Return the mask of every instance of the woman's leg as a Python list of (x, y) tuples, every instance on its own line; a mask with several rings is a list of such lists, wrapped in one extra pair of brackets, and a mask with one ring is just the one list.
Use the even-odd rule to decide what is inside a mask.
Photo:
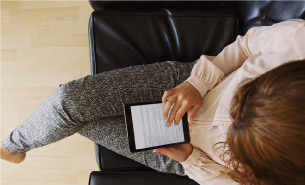
[(129, 149), (128, 140), (127, 136), (125, 123), (124, 116), (117, 116), (115, 117), (110, 117), (99, 120), (94, 121), (87, 124), (81, 129), (78, 133), (107, 148), (108, 149), (117, 153), (121, 155), (136, 161), (160, 172), (172, 173), (180, 175), (186, 175), (183, 167), (178, 161), (172, 160), (166, 156), (159, 153), (155, 153), (151, 150), (143, 151), (135, 153), (131, 153)]
[(85, 125), (105, 118), (123, 115), (123, 105), (127, 103), (135, 103), (155, 101), (160, 101), (163, 94), (164, 90), (172, 88), (185, 80), (189, 75), (194, 63), (163, 62), (146, 65), (135, 66), (106, 72), (72, 81), (62, 85), (41, 103), (32, 114), (3, 141), (4, 148), (13, 153), (23, 153), (31, 149), (43, 146), (50, 143), (57, 141), (73, 134), (81, 130)]

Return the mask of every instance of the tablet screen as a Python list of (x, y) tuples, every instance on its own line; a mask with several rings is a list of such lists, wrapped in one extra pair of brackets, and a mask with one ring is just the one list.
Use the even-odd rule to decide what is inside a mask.
[(176, 143), (184, 142), (185, 140), (182, 121), (180, 121), (178, 125), (171, 124), (170, 128), (166, 126), (166, 120), (163, 119), (163, 107), (162, 103), (153, 104), (139, 105), (130, 106), (134, 135), (135, 143), (135, 147), (137, 150), (140, 149), (169, 144)]

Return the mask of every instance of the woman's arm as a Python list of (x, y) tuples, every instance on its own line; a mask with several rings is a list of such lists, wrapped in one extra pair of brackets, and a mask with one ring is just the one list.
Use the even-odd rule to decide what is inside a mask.
[[(206, 56), (202, 55), (199, 60), (194, 66), (190, 76), (186, 81), (182, 83), (190, 89), (194, 88), (198, 91), (191, 95), (187, 94), (195, 91), (193, 90), (189, 91), (184, 88), (177, 88), (166, 91), (163, 96), (162, 101), (164, 105), (164, 117), (168, 119), (167, 123), (170, 124), (174, 120), (178, 123), (184, 114), (190, 109), (188, 119), (190, 123), (192, 119), (196, 114), (201, 106), (198, 94), (200, 94), (201, 98), (210, 90), (218, 84), (223, 78), (243, 65), (244, 62), (250, 57), (263, 54), (286, 54), (295, 56), (297, 54), (301, 59), (304, 52), (299, 45), (302, 44), (298, 39), (303, 39), (305, 20), (295, 19), (268, 26), (261, 26), (250, 29), (245, 36), (238, 36), (235, 42), (224, 48), (213, 60), (209, 60)], [(173, 108), (169, 116), (168, 115), (170, 108), (174, 104)], [(264, 68), (265, 64), (258, 64)], [(186, 84), (187, 81), (190, 84)], [(170, 98), (170, 101), (166, 101)]]
[(210, 59), (203, 54), (198, 61), (194, 66), (192, 70), (191, 75), (186, 81), (192, 84), (200, 93), (202, 97), (206, 94), (206, 92), (214, 87), (221, 81), (224, 76), (226, 76), (237, 69), (245, 62), (247, 58), (253, 55), (250, 51), (248, 46), (252, 39), (251, 39), (253, 34), (261, 31), (256, 28), (251, 30), (244, 36), (238, 36), (235, 42), (225, 47), (213, 60), (208, 60)]
[[(198, 61), (194, 66), (192, 70), (191, 75), (187, 80), (175, 88), (165, 91), (162, 100), (164, 108), (164, 119), (167, 119), (167, 125), (170, 126), (174, 119), (175, 120), (175, 124), (178, 123), (186, 112), (189, 111), (188, 117), (188, 121), (191, 122), (193, 118), (199, 110), (201, 106), (202, 97), (210, 90), (221, 81), (224, 76), (230, 73), (242, 65), (242, 63), (248, 58), (249, 52), (243, 47), (246, 45), (248, 38), (247, 34), (246, 37), (238, 36), (236, 41), (223, 49), (224, 50), (211, 61), (208, 59), (209, 57), (202, 55)], [(170, 109), (173, 104), (175, 104), (172, 109), (170, 115), (168, 115)]]
[(232, 180), (229, 175), (224, 173), (232, 170), (224, 167), (224, 166), (217, 163), (209, 158), (206, 154), (195, 148), (191, 144), (187, 143), (187, 144), (176, 145), (174, 146), (163, 148), (154, 149), (154, 152), (159, 152), (166, 155), (172, 159), (180, 162), (183, 166), (189, 178), (193, 179), (201, 185), (217, 185), (221, 184), (232, 185), (238, 184)]

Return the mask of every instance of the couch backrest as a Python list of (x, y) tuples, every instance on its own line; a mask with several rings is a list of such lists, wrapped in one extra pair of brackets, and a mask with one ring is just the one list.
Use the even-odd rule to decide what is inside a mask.
[(90, 50), (92, 67), (92, 72), (97, 73), (114, 69), (136, 65), (167, 61), (191, 62), (199, 58), (201, 54), (212, 55), (216, 55), (227, 45), (234, 41), (238, 33), (237, 24), (237, 19), (234, 14), (216, 10), (182, 10), (171, 8), (166, 9), (142, 10), (102, 10), (93, 12), (90, 20), (89, 27)]
[(305, 1), (242, 1), (238, 3), (238, 13), (240, 33), (245, 34), (250, 28), (258, 26), (264, 26), (295, 18), (305, 19)]
[(274, 1), (270, 0), (264, 1), (263, 0), (259, 1), (180, 1), (170, 0), (148, 1), (95, 1), (89, 0), (90, 3), (94, 10), (109, 9), (118, 9), (122, 10), (131, 9), (140, 9), (144, 10), (148, 8), (170, 8), (191, 9), (215, 9), (230, 10), (234, 12), (238, 15), (239, 23), (240, 34), (246, 33), (248, 29), (256, 26), (269, 25), (286, 20), (290, 19), (297, 18), (305, 19), (305, 1), (290, 1), (292, 0), (284, 1)]
[(90, 52), (91, 56), (92, 74), (128, 66), (135, 65), (166, 61), (167, 60), (185, 62), (191, 62), (198, 58), (203, 54), (210, 55), (216, 55), (227, 45), (234, 41), (238, 34), (244, 35), (249, 29), (256, 26), (271, 25), (275, 23), (294, 18), (298, 18), (305, 19), (305, 1), (239, 1), (235, 2), (225, 1), (224, 2), (218, 1), (183, 1), (152, 1), (146, 2), (136, 1), (132, 2), (124, 1), (89, 1), (95, 10), (91, 17), (89, 25)]

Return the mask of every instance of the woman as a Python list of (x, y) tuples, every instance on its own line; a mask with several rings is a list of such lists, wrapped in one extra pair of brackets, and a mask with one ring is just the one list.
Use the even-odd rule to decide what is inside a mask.
[[(114, 151), (148, 166), (162, 172), (173, 173), (180, 175), (187, 175), (201, 184), (302, 184), (305, 180), (304, 174), (305, 170), (305, 99), (303, 95), (305, 91), (305, 20), (290, 20), (267, 27), (259, 27), (251, 29), (245, 36), (238, 36), (236, 41), (227, 47), (216, 57), (201, 56), (195, 65), (191, 63), (187, 64), (172, 62), (167, 62), (121, 69), (83, 78), (62, 85), (37, 107), (31, 116), (27, 119), (4, 140), (1, 149), (2, 158), (14, 162), (21, 162), (25, 157), (25, 152), (31, 149), (55, 142), (77, 132)], [(168, 126), (179, 122), (182, 116), (188, 111), (188, 117), (191, 139), (190, 143), (168, 148), (162, 148), (133, 154), (129, 152), (126, 136), (123, 113), (123, 104), (162, 100), (164, 107), (164, 117), (167, 121)], [(174, 105), (169, 116), (169, 108)]]

